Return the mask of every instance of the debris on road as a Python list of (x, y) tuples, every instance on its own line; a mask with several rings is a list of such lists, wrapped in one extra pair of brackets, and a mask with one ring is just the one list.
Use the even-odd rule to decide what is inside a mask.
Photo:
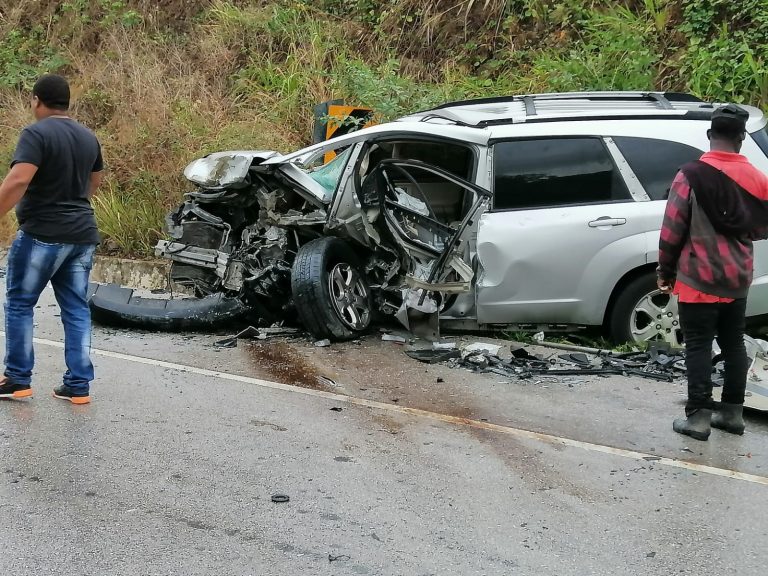
[(403, 344), (407, 342), (406, 338), (402, 336), (388, 333), (384, 333), (381, 338), (382, 341), (386, 341), (398, 343), (402, 343)]
[(338, 561), (347, 561), (352, 559), (349, 555), (338, 555), (336, 556), (329, 554), (328, 559), (330, 563)]
[(322, 375), (317, 375), (317, 381), (320, 386), (329, 387), (339, 387), (339, 384), (332, 379)]
[(277, 325), (269, 327), (258, 328), (253, 326), (248, 327), (231, 337), (214, 342), (214, 346), (218, 348), (232, 348), (237, 347), (237, 343), (239, 339), (248, 338), (258, 340), (265, 340), (272, 337), (289, 336), (299, 335), (301, 331), (295, 328), (284, 327)]
[(501, 345), (492, 344), (480, 342), (474, 342), (460, 348), (462, 353), (462, 357), (466, 358), (466, 357), (479, 354), (487, 354), (491, 356), (497, 356), (501, 348)]
[(136, 296), (140, 291), (114, 284), (103, 284), (89, 283), (88, 296), (91, 315), (94, 322), (109, 326), (178, 332), (188, 330), (209, 329), (213, 326), (241, 321), (249, 313), (249, 308), (240, 298), (219, 292), (199, 298), (172, 298), (170, 293), (167, 298)]
[(320, 348), (324, 347), (328, 347), (332, 344), (331, 343), (329, 339), (322, 339), (324, 340), (319, 340), (315, 342), (314, 341), (314, 346)]
[(433, 342), (432, 347), (435, 350), (455, 350), (457, 346), (456, 342)]
[(580, 352), (589, 354), (604, 355), (609, 355), (614, 353), (610, 350), (602, 349), (580, 346), (569, 344), (547, 341), (543, 332), (539, 332), (533, 336), (534, 341), (539, 345), (551, 348), (575, 352)]
[(277, 494), (273, 494), (271, 497), (271, 501), (275, 503), (285, 503), (290, 501), (290, 497), (288, 495), (279, 493)]
[(652, 345), (647, 352), (616, 353), (611, 351), (565, 345), (560, 345), (559, 350), (576, 348), (577, 351), (545, 358), (521, 347), (512, 346), (509, 359), (500, 358), (501, 346), (476, 342), (462, 347), (458, 350), (417, 349), (405, 351), (409, 357), (430, 364), (446, 362), (453, 367), (462, 367), (475, 372), (491, 373), (507, 378), (522, 380), (537, 378), (553, 379), (571, 386), (584, 381), (566, 377), (620, 375), (641, 377), (659, 381), (670, 382), (682, 375), (681, 366), (684, 358), (680, 353), (671, 351), (667, 345)]
[(406, 350), (406, 354), (413, 359), (430, 364), (440, 363), (461, 358), (461, 352), (456, 350), (415, 349), (417, 350)]

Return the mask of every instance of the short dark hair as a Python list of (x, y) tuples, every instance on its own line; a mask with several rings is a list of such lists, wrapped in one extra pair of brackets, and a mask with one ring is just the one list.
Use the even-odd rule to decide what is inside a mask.
[(711, 122), (711, 133), (717, 138), (727, 140), (739, 140), (746, 131), (746, 123), (749, 117), (749, 113), (741, 107), (734, 104), (729, 104), (715, 110), (712, 115)]
[(33, 96), (37, 97), (46, 107), (57, 110), (68, 110), (70, 102), (70, 90), (69, 85), (66, 79), (59, 75), (53, 74), (47, 74), (40, 77), (36, 82), (32, 91)]

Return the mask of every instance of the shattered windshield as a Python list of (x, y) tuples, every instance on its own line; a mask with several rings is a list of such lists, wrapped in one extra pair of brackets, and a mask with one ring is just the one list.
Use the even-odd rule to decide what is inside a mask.
[(353, 147), (349, 147), (330, 161), (316, 168), (305, 169), (306, 173), (326, 190), (328, 197), (332, 196), (337, 187), (344, 170), (351, 151)]

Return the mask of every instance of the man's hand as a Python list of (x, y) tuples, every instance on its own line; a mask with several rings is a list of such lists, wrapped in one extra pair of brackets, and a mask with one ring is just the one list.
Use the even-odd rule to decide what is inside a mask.
[(673, 289), (672, 284), (667, 279), (658, 278), (657, 283), (658, 289), (664, 294), (671, 294)]

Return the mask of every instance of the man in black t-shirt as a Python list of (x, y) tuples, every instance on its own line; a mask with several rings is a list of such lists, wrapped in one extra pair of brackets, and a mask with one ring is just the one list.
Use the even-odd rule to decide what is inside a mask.
[(54, 388), (54, 396), (78, 404), (90, 403), (90, 384), (94, 376), (90, 356), (91, 326), (87, 295), (87, 287), (94, 253), (99, 237), (90, 199), (101, 184), (103, 164), (99, 142), (92, 132), (68, 116), (70, 94), (68, 82), (59, 75), (45, 75), (38, 80), (33, 89), (31, 106), (37, 122), (22, 130), (9, 172), (0, 186), (0, 218), (15, 206), (20, 228), (8, 254), (5, 311), (6, 350), (4, 375), (0, 380), (0, 398), (20, 399), (32, 396), (31, 379), (34, 362), (32, 338), (34, 308), (43, 289), (50, 281), (60, 308), (65, 335), (65, 358), (67, 367), (62, 384)]

